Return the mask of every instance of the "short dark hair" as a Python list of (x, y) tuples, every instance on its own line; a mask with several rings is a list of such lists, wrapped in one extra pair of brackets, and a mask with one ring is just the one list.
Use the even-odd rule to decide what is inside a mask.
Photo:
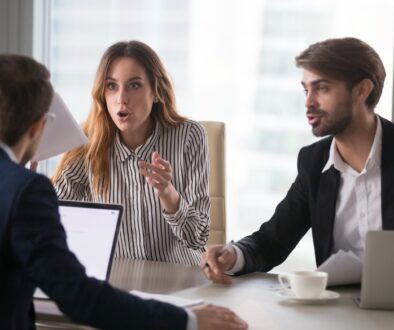
[(302, 68), (320, 73), (332, 78), (344, 81), (351, 90), (357, 84), (364, 79), (369, 79), (373, 82), (374, 87), (366, 101), (368, 108), (373, 109), (378, 102), (381, 96), (386, 75), (384, 66), (379, 56), (373, 48), (366, 43), (358, 39), (349, 37), (345, 38), (330, 39), (320, 42), (311, 45), (299, 55), (295, 58), (297, 67)]
[(48, 111), (53, 95), (53, 89), (49, 79), (50, 75), (48, 70), (41, 64), (29, 57), (21, 55), (7, 54), (0, 54), (0, 139), (4, 143), (12, 147), (17, 143), (32, 124), (43, 116)]

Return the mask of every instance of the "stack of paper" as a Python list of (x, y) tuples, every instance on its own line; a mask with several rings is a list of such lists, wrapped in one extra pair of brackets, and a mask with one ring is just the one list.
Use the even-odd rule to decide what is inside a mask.
[(360, 258), (350, 251), (346, 252), (341, 250), (335, 254), (331, 255), (331, 257), (324, 262), (318, 269), (319, 271), (323, 271), (328, 273), (328, 286), (351, 284), (361, 283), (362, 266), (362, 262)]
[(60, 154), (78, 147), (88, 142), (87, 138), (71, 114), (69, 110), (59, 95), (55, 93), (48, 113), (53, 116), (52, 120), (48, 119), (44, 129), (43, 135), (33, 160), (40, 161)]
[(142, 292), (143, 291), (132, 290), (130, 293), (139, 297), (143, 299), (152, 299), (171, 304), (175, 305), (179, 307), (189, 307), (201, 304), (203, 303), (203, 300), (199, 299), (192, 300), (179, 297), (171, 295), (157, 294)]

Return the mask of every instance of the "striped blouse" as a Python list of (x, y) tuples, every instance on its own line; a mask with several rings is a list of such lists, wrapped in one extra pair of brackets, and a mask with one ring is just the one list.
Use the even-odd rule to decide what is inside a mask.
[[(60, 178), (55, 184), (55, 188), (60, 199), (122, 204), (124, 208), (124, 213), (122, 221), (115, 256), (120, 257), (161, 261), (192, 265), (198, 264), (209, 234), (210, 224), (209, 214), (210, 204), (208, 193), (208, 161), (207, 138), (204, 128), (197, 122), (188, 120), (173, 128), (168, 128), (157, 122), (153, 133), (146, 142), (134, 151), (129, 150), (126, 146), (122, 144), (117, 134), (110, 152), (110, 182), (108, 194), (104, 198), (96, 194), (93, 188), (91, 173), (84, 165), (82, 159), (71, 164), (62, 171)], [(139, 173), (138, 168), (138, 160), (144, 160), (150, 162), (153, 151), (158, 151), (160, 155), (171, 163), (173, 170), (173, 179), (172, 183), (181, 196), (179, 210), (173, 214), (165, 213), (161, 208), (159, 199), (155, 194), (153, 189)]]

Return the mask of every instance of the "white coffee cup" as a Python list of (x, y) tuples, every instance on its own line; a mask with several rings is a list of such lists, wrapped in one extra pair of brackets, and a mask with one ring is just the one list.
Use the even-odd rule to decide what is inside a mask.
[(328, 275), (326, 272), (316, 271), (298, 271), (288, 274), (282, 274), (278, 275), (278, 279), (282, 287), (286, 289), (291, 289), (295, 296), (295, 297), (305, 299), (312, 299), (320, 297), (324, 291), (327, 285)]

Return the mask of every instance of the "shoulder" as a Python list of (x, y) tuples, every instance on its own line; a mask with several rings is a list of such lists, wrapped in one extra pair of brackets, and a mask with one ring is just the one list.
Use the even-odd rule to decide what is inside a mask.
[(186, 121), (182, 123), (184, 126), (189, 128), (189, 129), (200, 133), (203, 134), (205, 133), (205, 129), (203, 125), (200, 122), (192, 120), (186, 120)]
[(45, 195), (52, 195), (56, 197), (56, 193), (50, 180), (44, 175), (30, 171), (31, 170), (24, 169), (20, 174), (19, 178), (23, 179), (26, 184), (23, 190), (29, 191), (29, 194), (33, 192), (39, 196), (37, 197), (41, 197)]
[(330, 148), (332, 141), (332, 136), (329, 136), (309, 145), (302, 148), (301, 149), (298, 156), (298, 161), (299, 165), (305, 167), (309, 169), (316, 168), (321, 171), (328, 160)]
[(67, 176), (71, 176), (75, 177), (80, 178), (84, 177), (89, 171), (89, 166), (85, 165), (88, 163), (84, 160), (86, 159), (86, 155), (84, 154), (82, 155), (76, 155), (71, 158), (66, 159), (64, 163), (61, 168), (61, 174)]
[(173, 134), (175, 133), (180, 141), (188, 142), (192, 141), (205, 141), (207, 138), (207, 134), (205, 129), (203, 125), (197, 121), (191, 120), (185, 120), (174, 127), (168, 128), (163, 129), (164, 134)]
[(392, 141), (394, 137), (394, 124), (390, 121), (386, 119), (379, 116), (378, 117), (380, 120), (382, 125), (382, 129), (383, 139)]
[(394, 124), (393, 122), (378, 115), (377, 116), (378, 118), (381, 122), (384, 127), (388, 129), (394, 130)]
[(321, 152), (330, 148), (333, 137), (331, 136), (320, 139), (319, 141), (318, 141), (306, 146), (302, 147), (300, 151), (306, 154), (310, 154), (321, 153)]
[(19, 188), (28, 186), (32, 184), (37, 184), (52, 187), (50, 180), (45, 176), (29, 170), (21, 165), (9, 162), (11, 163), (6, 165), (6, 169), (7, 175), (4, 182), (9, 182), (9, 184), (12, 184), (15, 188)]
[(56, 194), (52, 185), (49, 179), (43, 175), (31, 171), (17, 164), (10, 162), (6, 164), (0, 162), (0, 172), (6, 171), (7, 175), (0, 181), (0, 191), (1, 201), (4, 208), (2, 211), (9, 210), (20, 211), (26, 208), (33, 209), (37, 209), (37, 203), (40, 203), (45, 200), (45, 203), (56, 204), (57, 202)]

